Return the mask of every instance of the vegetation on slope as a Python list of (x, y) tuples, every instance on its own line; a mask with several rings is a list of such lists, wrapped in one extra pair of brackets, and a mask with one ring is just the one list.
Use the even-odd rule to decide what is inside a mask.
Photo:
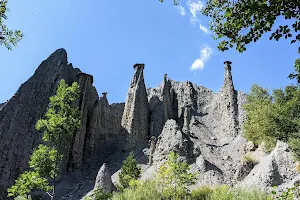
[[(231, 188), (225, 185), (211, 188), (206, 186), (202, 186), (194, 190), (190, 191), (187, 186), (195, 183), (196, 179), (196, 174), (190, 173), (189, 170), (189, 165), (179, 160), (178, 155), (173, 152), (168, 155), (168, 160), (159, 169), (157, 174), (154, 179), (145, 181), (145, 182), (132, 179), (128, 187), (121, 191), (115, 192), (110, 196), (109, 194), (105, 194), (100, 191), (94, 196), (95, 200), (101, 200), (105, 199), (116, 200), (145, 200), (143, 199), (152, 200), (221, 200), (271, 200), (272, 196), (271, 195), (259, 190), (253, 190), (238, 188)], [(88, 200), (88, 198), (84, 199)]]
[(40, 144), (37, 149), (34, 150), (32, 156), (31, 154), (29, 165), (30, 169), (21, 174), (12, 187), (8, 189), (8, 197), (17, 197), (14, 199), (27, 199), (28, 194), (34, 191), (44, 191), (44, 194), (48, 194), (53, 200), (55, 193), (55, 182), (60, 171), (63, 158), (63, 152), (65, 152), (72, 135), (76, 129), (80, 127), (80, 114), (77, 107), (73, 104), (79, 96), (79, 86), (75, 81), (69, 88), (63, 79), (58, 85), (56, 95), (50, 97), (50, 102), (49, 107), (45, 115), (45, 119), (39, 119), (36, 125), (36, 129), (43, 131), (43, 144)]
[[(245, 112), (246, 110), (247, 119), (244, 125), (244, 135), (247, 139), (252, 141), (257, 144), (264, 144), (266, 151), (270, 151), (275, 145), (277, 140), (288, 142), (290, 147), (294, 154), (296, 159), (300, 161), (300, 89), (299, 85), (291, 85), (287, 86), (283, 89), (274, 89), (271, 94), (268, 90), (257, 85), (253, 85), (250, 92), (247, 97), (247, 102), (244, 106)], [(295, 70), (297, 74), (299, 72), (300, 65), (295, 65)]]

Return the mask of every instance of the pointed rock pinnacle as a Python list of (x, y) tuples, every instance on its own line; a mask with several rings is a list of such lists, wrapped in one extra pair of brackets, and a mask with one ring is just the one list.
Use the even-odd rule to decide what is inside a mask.
[(128, 92), (124, 110), (122, 119), (121, 124), (127, 133), (127, 141), (125, 147), (126, 151), (127, 150), (135, 148), (139, 148), (146, 144), (148, 140), (149, 112), (148, 100), (147, 93), (144, 81), (143, 71), (144, 67), (144, 64), (135, 64), (134, 66), (135, 72)]

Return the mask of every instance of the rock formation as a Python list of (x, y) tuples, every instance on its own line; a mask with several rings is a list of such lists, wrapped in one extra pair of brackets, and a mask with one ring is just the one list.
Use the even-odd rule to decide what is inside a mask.
[[(36, 131), (35, 126), (38, 119), (44, 117), (49, 101), (49, 97), (55, 94), (58, 82), (62, 79), (65, 79), (66, 83), (70, 84), (76, 80), (79, 84), (82, 96), (77, 101), (81, 114), (81, 128), (73, 134), (73, 139), (69, 145), (69, 151), (64, 153), (65, 162), (63, 167), (63, 171), (68, 168), (80, 168), (84, 159), (84, 155), (89, 155), (95, 153), (95, 150), (102, 149), (110, 145), (115, 153), (116, 149), (115, 146), (121, 146), (117, 143), (121, 140), (121, 119), (123, 112), (124, 104), (111, 104), (113, 105), (104, 104), (102, 99), (99, 100), (96, 89), (92, 86), (93, 80), (92, 76), (81, 72), (78, 68), (73, 68), (72, 64), (69, 64), (67, 60), (67, 52), (63, 49), (58, 49), (44, 61), (40, 65), (30, 79), (20, 86), (20, 87), (13, 97), (0, 108), (0, 199), (5, 199), (7, 188), (11, 186), (21, 173), (28, 168), (28, 162), (33, 150), (41, 141), (42, 133)], [(103, 156), (107, 155), (103, 152)]]
[[(251, 141), (247, 143), (246, 139), (242, 137), (242, 131), (241, 127), (246, 117), (242, 107), (246, 100), (246, 94), (235, 90), (231, 73), (231, 62), (225, 61), (225, 70), (224, 83), (219, 92), (216, 93), (204, 87), (196, 85), (188, 81), (184, 82), (178, 82), (168, 79), (166, 73), (163, 78), (162, 83), (155, 88), (146, 89), (143, 76), (144, 64), (138, 64), (134, 65), (135, 72), (127, 94), (126, 103), (109, 104), (106, 91), (100, 98), (93, 84), (93, 77), (82, 72), (68, 63), (66, 51), (60, 48), (44, 61), (40, 65), (32, 77), (21, 86), (13, 97), (5, 103), (0, 105), (0, 199), (6, 199), (6, 191), (14, 182), (18, 175), (28, 168), (28, 160), (33, 150), (41, 141), (42, 134), (35, 130), (35, 125), (38, 119), (42, 118), (47, 108), (50, 96), (54, 95), (60, 79), (65, 79), (68, 84), (77, 81), (80, 87), (81, 94), (77, 102), (81, 115), (81, 127), (74, 133), (67, 150), (64, 154), (65, 162), (62, 167), (64, 172), (69, 169), (86, 171), (93, 170), (85, 165), (95, 158), (94, 162), (99, 167), (104, 161), (115, 167), (113, 173), (119, 169), (124, 155), (128, 155), (128, 151), (134, 150), (141, 158), (140, 162), (145, 164), (142, 177), (154, 177), (152, 173), (165, 161), (169, 152), (174, 151), (178, 153), (181, 159), (190, 163), (192, 172), (199, 172), (197, 184), (193, 188), (204, 184), (211, 185), (226, 184), (250, 187), (255, 186), (266, 188), (276, 185), (282, 188), (300, 180), (295, 170), (291, 153), (285, 143), (279, 142), (274, 150), (270, 154), (262, 152), (260, 147), (255, 146)], [(112, 190), (105, 183), (111, 183), (105, 164), (100, 169), (96, 185), (108, 191)], [(258, 163), (250, 166), (243, 162), (245, 154), (250, 152), (257, 158)], [(150, 148), (142, 152), (149, 152), (149, 163), (140, 150), (146, 147), (150, 138)], [(88, 183), (83, 178), (77, 180), (88, 189)], [(82, 197), (85, 193), (79, 189), (75, 197)]]
[(155, 151), (153, 155), (153, 162), (161, 162), (166, 160), (168, 155), (168, 153), (173, 151), (179, 154), (182, 158), (190, 163), (191, 163), (190, 160), (194, 158), (195, 159), (200, 154), (200, 150), (196, 147), (195, 147), (193, 142), (191, 141), (189, 137), (182, 132), (179, 125), (177, 124), (175, 120), (171, 119), (166, 122), (166, 123), (162, 132), (158, 139)]
[(112, 184), (111, 175), (108, 170), (105, 163), (104, 163), (100, 169), (97, 176), (95, 183), (94, 189), (100, 189), (102, 192), (107, 193), (113, 192), (112, 191)]
[(78, 100), (79, 109), (81, 114), (81, 125), (79, 129), (74, 135), (72, 144), (73, 146), (70, 160), (70, 164), (71, 168), (80, 168), (82, 164), (82, 160), (84, 152), (84, 149), (85, 145), (84, 145), (87, 133), (90, 120), (91, 113), (94, 105), (98, 99), (98, 94), (95, 88), (95, 87), (92, 86), (93, 82), (93, 77), (90, 75), (83, 73), (79, 73), (78, 76), (77, 80), (80, 87), (81, 95), (79, 99)]
[(226, 107), (223, 113), (222, 113), (227, 120), (222, 122), (224, 127), (225, 135), (236, 137), (238, 133), (238, 122), (239, 124), (238, 117), (238, 113), (237, 96), (236, 91), (235, 91), (232, 79), (231, 70), (231, 64), (233, 64), (229, 61), (224, 61), (225, 67), (224, 85), (221, 89), (221, 95), (223, 99), (223, 101)]
[(76, 80), (76, 75), (81, 71), (78, 69), (73, 69), (72, 64), (68, 64), (66, 51), (63, 48), (56, 51), (48, 58), (40, 64), (35, 73), (30, 79), (20, 86), (20, 87), (13, 97), (0, 109), (0, 190), (0, 199), (6, 199), (6, 189), (13, 184), (18, 175), (28, 167), (29, 156), (31, 155), (33, 148), (37, 146), (40, 143), (42, 135), (34, 129), (38, 119), (41, 118), (46, 111), (50, 96), (54, 95), (59, 80), (63, 78), (69, 84)]
[(144, 64), (134, 64), (135, 73), (128, 91), (127, 98), (125, 105), (124, 111), (121, 124), (127, 132), (127, 138), (126, 136), (127, 141), (125, 145), (125, 149), (129, 150), (129, 149), (145, 147), (147, 143), (149, 136), (149, 109), (148, 104), (147, 93), (144, 81), (144, 77), (143, 72), (144, 68)]

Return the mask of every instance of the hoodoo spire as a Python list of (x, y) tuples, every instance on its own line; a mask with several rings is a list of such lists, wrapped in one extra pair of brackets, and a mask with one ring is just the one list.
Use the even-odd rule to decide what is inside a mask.
[(221, 90), (223, 99), (226, 107), (227, 112), (226, 113), (228, 121), (227, 127), (229, 128), (228, 130), (228, 134), (232, 136), (236, 136), (238, 132), (238, 122), (237, 118), (238, 114), (237, 105), (237, 99), (236, 92), (234, 88), (233, 79), (232, 81), (231, 66), (232, 62), (230, 61), (225, 61), (224, 64), (225, 73), (224, 78), (224, 84)]
[(127, 141), (125, 147), (126, 150), (130, 150), (128, 149), (143, 147), (143, 145), (147, 144), (149, 133), (148, 134), (149, 118), (149, 113), (147, 92), (145, 86), (143, 72), (144, 68), (144, 64), (136, 64), (132, 67), (136, 70), (135, 71), (130, 87), (128, 91), (127, 98), (123, 114), (121, 125), (126, 131), (127, 136)]
[(171, 85), (169, 81), (167, 79), (167, 74), (164, 74), (164, 77), (162, 89), (162, 96), (164, 107), (164, 114), (165, 122), (169, 119), (175, 118), (174, 117), (173, 107), (172, 103), (171, 90)]

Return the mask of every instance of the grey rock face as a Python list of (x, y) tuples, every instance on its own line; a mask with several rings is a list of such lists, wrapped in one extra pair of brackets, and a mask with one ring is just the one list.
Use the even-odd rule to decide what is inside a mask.
[(6, 189), (13, 184), (18, 175), (28, 167), (28, 161), (34, 147), (35, 147), (40, 143), (42, 135), (35, 130), (35, 126), (38, 119), (41, 118), (46, 111), (50, 96), (54, 95), (58, 82), (63, 78), (69, 84), (76, 80), (76, 76), (80, 71), (72, 67), (72, 64), (68, 64), (66, 51), (63, 49), (59, 49), (42, 62), (31, 78), (23, 84), (20, 87), (13, 97), (0, 109), (0, 192), (0, 199), (6, 199)]
[(102, 190), (104, 193), (108, 193), (112, 192), (112, 182), (111, 175), (108, 170), (105, 163), (104, 163), (100, 169), (99, 171), (96, 179), (94, 188)]
[[(0, 104), (0, 199), (4, 199), (6, 195), (6, 189), (11, 186), (20, 173), (28, 167), (28, 160), (33, 150), (41, 141), (41, 134), (35, 131), (35, 123), (46, 111), (50, 96), (54, 94), (59, 80), (63, 78), (69, 84), (76, 80), (79, 84), (81, 92), (81, 98), (76, 102), (81, 112), (81, 124), (80, 129), (76, 131), (65, 155), (64, 168), (81, 168), (82, 164), (93, 155), (105, 158), (110, 154), (121, 155), (116, 153), (121, 150), (138, 150), (147, 147), (148, 138), (152, 138), (149, 149), (150, 161), (151, 166), (143, 163), (145, 170), (141, 177), (153, 177), (152, 172), (156, 171), (161, 163), (165, 161), (169, 152), (174, 151), (178, 153), (181, 159), (191, 164), (191, 171), (199, 173), (197, 186), (205, 184), (211, 185), (226, 184), (235, 185), (238, 180), (238, 186), (252, 186), (268, 188), (274, 185), (279, 185), (283, 188), (289, 185), (292, 180), (296, 182), (300, 180), (295, 169), (291, 153), (285, 143), (279, 142), (274, 150), (269, 154), (261, 153), (259, 148), (242, 137), (242, 125), (246, 117), (242, 107), (246, 100), (246, 95), (234, 89), (231, 71), (231, 62), (225, 62), (225, 70), (224, 83), (219, 92), (215, 93), (207, 88), (187, 82), (178, 82), (168, 79), (166, 74), (159, 87), (146, 89), (143, 74), (144, 64), (135, 64), (135, 73), (129, 89), (126, 103), (115, 104), (109, 105), (106, 91), (100, 99), (96, 90), (93, 85), (93, 76), (81, 73), (79, 69), (74, 69), (67, 61), (67, 54), (62, 48), (51, 55), (47, 60), (43, 61), (32, 77), (20, 87), (16, 94), (6, 104)], [(111, 181), (109, 173), (104, 164), (99, 172), (95, 187), (101, 187), (110, 192)], [(260, 163), (254, 166), (242, 163), (243, 157), (249, 151), (257, 156)], [(156, 142), (153, 138), (157, 138)]]
[(239, 165), (235, 175), (235, 180), (240, 181), (244, 179), (250, 172), (253, 168), (254, 167), (254, 163), (252, 162), (248, 162), (244, 161), (240, 166)]
[(82, 160), (84, 152), (85, 142), (88, 127), (89, 123), (89, 118), (91, 114), (93, 107), (95, 103), (98, 99), (98, 95), (96, 89), (92, 86), (93, 82), (93, 77), (90, 75), (83, 73), (79, 73), (78, 76), (78, 83), (80, 87), (81, 95), (80, 99), (78, 101), (79, 108), (81, 113), (81, 125), (79, 129), (74, 135), (72, 144), (73, 146), (72, 150), (73, 149), (70, 160), (71, 166), (71, 168), (80, 168), (82, 164)]
[(76, 80), (80, 87), (81, 95), (77, 102), (81, 113), (81, 125), (79, 130), (74, 133), (71, 143), (67, 145), (66, 152), (64, 152), (64, 162), (61, 170), (63, 171), (69, 168), (75, 169), (80, 168), (84, 159), (93, 154), (99, 153), (104, 156), (119, 149), (122, 136), (121, 120), (124, 108), (124, 104), (115, 104), (109, 105), (106, 98), (99, 98), (96, 90), (93, 85), (93, 76), (83, 73), (78, 69), (73, 69), (72, 64), (68, 64), (66, 51), (63, 49), (59, 49), (42, 62), (32, 77), (22, 85), (14, 96), (0, 108), (0, 187), (0, 199), (6, 198), (6, 189), (12, 185), (19, 174), (28, 168), (28, 162), (33, 150), (41, 141), (42, 134), (36, 131), (35, 127), (37, 120), (43, 117), (49, 102), (49, 97), (55, 94), (58, 82), (64, 78), (69, 85)]
[(177, 119), (177, 112), (176, 107), (177, 109), (176, 95), (173, 89), (172, 88), (171, 80), (167, 80), (167, 74), (165, 74), (164, 77), (163, 81), (161, 85), (154, 89), (150, 88), (147, 90), (148, 96), (149, 105), (150, 113), (150, 135), (153, 136), (158, 137), (161, 132), (162, 132), (165, 122), (169, 119)]
[(158, 138), (155, 151), (153, 155), (153, 161), (156, 162), (161, 162), (166, 160), (167, 159), (168, 153), (173, 152), (171, 151), (178, 153), (181, 157), (181, 158), (190, 163), (192, 159), (193, 160), (196, 159), (196, 158), (200, 153), (199, 149), (196, 148), (193, 143), (188, 136), (183, 133), (178, 125), (175, 120), (170, 119), (166, 122), (163, 130), (161, 134)]
[(224, 128), (223, 132), (224, 131), (226, 136), (233, 137), (237, 136), (238, 132), (239, 121), (238, 120), (238, 111), (237, 96), (237, 92), (235, 91), (232, 79), (231, 70), (231, 63), (230, 61), (226, 61), (225, 63), (224, 61), (225, 66), (225, 70), (224, 83), (223, 87), (221, 89), (221, 96), (223, 105), (221, 106), (223, 111), (222, 114), (221, 112), (222, 118), (226, 118), (226, 120), (221, 122)]
[(144, 70), (144, 64), (134, 64), (135, 73), (129, 89), (122, 119), (121, 124), (127, 132), (127, 141), (124, 148), (128, 150), (134, 148), (141, 148), (146, 146), (149, 136), (149, 111), (147, 95), (146, 89), (144, 81), (143, 68)]
[[(226, 65), (225, 70), (224, 84), (221, 89), (220, 92), (216, 93), (204, 87), (195, 85), (188, 81), (186, 82), (179, 82), (168, 80), (170, 84), (167, 91), (170, 91), (168, 96), (172, 105), (173, 118), (177, 121), (179, 126), (182, 127), (184, 132), (188, 132), (192, 135), (200, 140), (204, 140), (212, 144), (221, 145), (225, 144), (233, 140), (241, 131), (240, 125), (245, 119), (245, 114), (242, 110), (242, 106), (245, 102), (245, 94), (235, 91), (234, 88), (231, 73), (231, 67)], [(150, 131), (151, 135), (158, 136), (161, 132), (164, 125), (166, 109), (165, 111), (162, 95), (163, 96), (165, 85), (165, 79), (162, 84), (155, 88), (148, 89), (148, 95), (151, 121), (150, 126)]]
[(255, 144), (251, 141), (249, 141), (244, 145), (244, 149), (246, 153), (249, 152), (254, 151), (256, 147), (255, 148)]
[(251, 187), (253, 186), (271, 189), (272, 186), (285, 184), (289, 181), (294, 179), (298, 174), (295, 169), (295, 164), (292, 157), (291, 153), (288, 149), (288, 144), (278, 141), (276, 146), (274, 150), (268, 155), (260, 158), (260, 163), (255, 166), (248, 176), (243, 179), (240, 184), (242, 186)]
[(165, 122), (169, 119), (176, 119), (175, 111), (174, 106), (174, 101), (173, 96), (174, 94), (172, 89), (171, 88), (171, 83), (168, 79), (167, 81), (167, 74), (165, 74), (164, 77), (162, 88), (162, 99), (164, 107), (164, 122)]
[(102, 157), (107, 156), (117, 151), (117, 150), (121, 150), (125, 139), (122, 134), (124, 131), (121, 125), (121, 121), (125, 103), (115, 104), (109, 105), (106, 96), (102, 96), (99, 100), (95, 102), (90, 117), (87, 133), (86, 148), (85, 152), (87, 156), (96, 153), (100, 153)]

